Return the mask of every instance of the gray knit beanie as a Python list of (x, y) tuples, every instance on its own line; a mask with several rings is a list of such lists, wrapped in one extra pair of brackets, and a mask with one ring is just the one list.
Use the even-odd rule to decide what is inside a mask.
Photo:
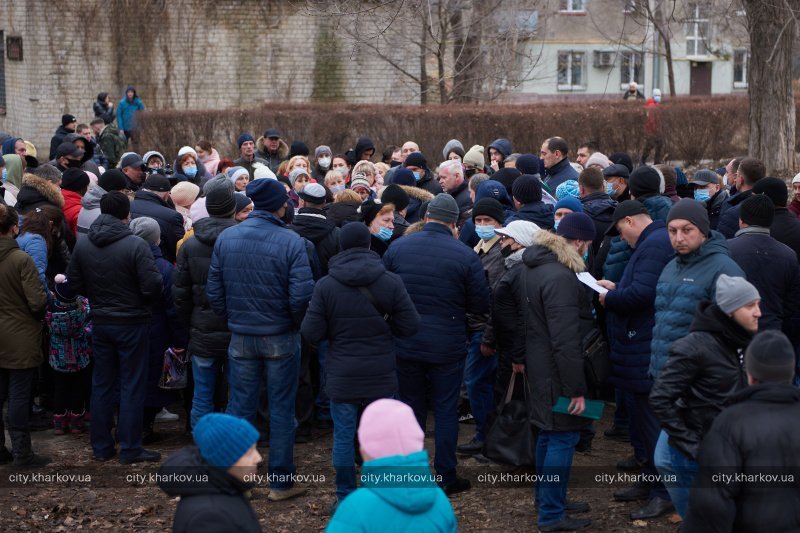
[(130, 221), (129, 226), (130, 229), (133, 234), (143, 239), (150, 244), (156, 245), (159, 243), (161, 234), (159, 224), (155, 219), (148, 217), (139, 217)]
[(716, 283), (715, 303), (724, 313), (729, 314), (744, 306), (753, 302), (761, 298), (756, 288), (743, 277), (732, 277), (725, 274), (720, 274)]

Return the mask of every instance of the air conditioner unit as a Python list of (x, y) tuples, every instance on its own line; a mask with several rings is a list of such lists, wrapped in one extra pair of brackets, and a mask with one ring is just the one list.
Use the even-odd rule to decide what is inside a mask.
[(615, 60), (615, 53), (612, 51), (594, 51), (594, 59), (593, 66), (597, 68), (606, 68), (613, 67)]

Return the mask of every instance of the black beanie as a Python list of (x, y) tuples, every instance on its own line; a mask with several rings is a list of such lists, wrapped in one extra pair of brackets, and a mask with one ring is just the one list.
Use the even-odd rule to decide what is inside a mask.
[(527, 204), (541, 201), (542, 197), (542, 186), (539, 179), (532, 175), (525, 174), (518, 177), (514, 182), (512, 188), (512, 195), (516, 200), (522, 204)]
[(100, 202), (100, 208), (101, 214), (108, 214), (122, 220), (126, 219), (130, 214), (130, 201), (126, 194), (119, 191), (112, 191), (102, 195)]
[(63, 172), (62, 177), (61, 188), (69, 191), (78, 192), (88, 187), (90, 180), (88, 174), (79, 168), (68, 168)]
[(490, 179), (501, 183), (506, 189), (509, 195), (512, 196), (512, 187), (517, 178), (523, 174), (516, 168), (510, 167), (506, 167), (500, 169), (491, 175)]
[(502, 225), (505, 221), (505, 212), (501, 203), (493, 198), (484, 198), (475, 203), (472, 212), (472, 219), (474, 223), (476, 217), (481, 215), (490, 217)]
[(758, 226), (768, 228), (772, 225), (774, 219), (775, 207), (771, 199), (767, 196), (763, 194), (753, 194), (741, 204), (740, 215), (740, 219), (749, 226)]
[(291, 144), (289, 154), (289, 159), (297, 155), (305, 156), (308, 157), (310, 153), (309, 147), (302, 141), (293, 141)]
[(234, 191), (226, 187), (215, 187), (206, 196), (206, 209), (211, 217), (220, 218), (231, 218), (236, 211), (236, 200), (234, 195)]
[(540, 174), (540, 161), (538, 157), (532, 154), (523, 154), (516, 160), (516, 168), (520, 173), (533, 175)]
[(649, 196), (660, 194), (661, 177), (655, 168), (648, 166), (640, 166), (631, 173), (628, 181), (628, 185), (631, 195), (637, 199)]
[(117, 191), (121, 191), (127, 187), (126, 175), (119, 169), (114, 168), (107, 171), (99, 176), (97, 184), (106, 192)]
[(394, 205), (396, 211), (401, 211), (409, 206), (410, 200), (408, 193), (400, 186), (394, 183), (387, 186), (383, 191), (381, 195), (381, 201), (384, 203), (390, 203)]
[(351, 222), (344, 225), (340, 230), (339, 237), (340, 246), (343, 251), (352, 248), (360, 247), (361, 248), (370, 248), (371, 238), (370, 232), (366, 225), (354, 222)]
[(770, 198), (776, 207), (786, 207), (788, 202), (788, 190), (786, 185), (783, 180), (775, 177), (766, 177), (757, 181), (752, 188), (753, 194), (763, 194)]
[(760, 382), (781, 383), (791, 384), (795, 371), (795, 354), (791, 343), (784, 333), (776, 330), (766, 330), (755, 335), (745, 351), (745, 367), (748, 374)]
[(611, 162), (615, 164), (620, 164), (628, 168), (629, 173), (633, 171), (633, 162), (629, 154), (625, 152), (615, 152), (608, 157)]
[(667, 223), (677, 219), (681, 219), (686, 220), (695, 225), (704, 235), (708, 236), (710, 231), (710, 224), (706, 207), (702, 204), (694, 199), (685, 198), (673, 205), (668, 214)]
[(420, 152), (413, 152), (408, 154), (405, 160), (404, 165), (406, 167), (413, 166), (425, 169), (427, 169), (427, 162), (425, 156)]

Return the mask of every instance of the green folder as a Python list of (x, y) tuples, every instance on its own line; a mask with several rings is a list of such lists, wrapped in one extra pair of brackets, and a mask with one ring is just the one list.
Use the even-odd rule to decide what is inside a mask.
[[(580, 416), (596, 420), (601, 420), (605, 402), (597, 400), (590, 400), (586, 399), (584, 412)], [(571, 401), (569, 398), (562, 396), (558, 398), (557, 403), (553, 406), (552, 411), (557, 413), (569, 415), (568, 408)]]

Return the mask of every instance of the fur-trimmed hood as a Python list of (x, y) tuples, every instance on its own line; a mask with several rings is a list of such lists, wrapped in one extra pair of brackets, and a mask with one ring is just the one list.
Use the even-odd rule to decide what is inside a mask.
[[(279, 141), (279, 149), (278, 147), (277, 157), (282, 160), (287, 159), (289, 154), (290, 148), (282, 138)], [(265, 144), (266, 139), (264, 136), (260, 136), (256, 142), (256, 148), (259, 153), (263, 154), (267, 154), (267, 150)], [(256, 155), (260, 157), (264, 157), (257, 153)]]
[(59, 187), (55, 184), (47, 180), (32, 174), (25, 173), (23, 177), (19, 193), (17, 197), (17, 207), (21, 210), (34, 207), (44, 203), (48, 203), (60, 208), (64, 207), (64, 198)]
[(415, 198), (421, 202), (427, 202), (433, 199), (434, 195), (428, 191), (424, 189), (415, 186), (411, 186), (401, 185), (401, 187), (411, 198)]
[(570, 245), (564, 238), (547, 231), (537, 231), (533, 238), (533, 245), (527, 249), (523, 255), (523, 261), (529, 267), (534, 267), (551, 262), (558, 262), (565, 266), (576, 273), (585, 271), (586, 267), (584, 262), (574, 247)]

